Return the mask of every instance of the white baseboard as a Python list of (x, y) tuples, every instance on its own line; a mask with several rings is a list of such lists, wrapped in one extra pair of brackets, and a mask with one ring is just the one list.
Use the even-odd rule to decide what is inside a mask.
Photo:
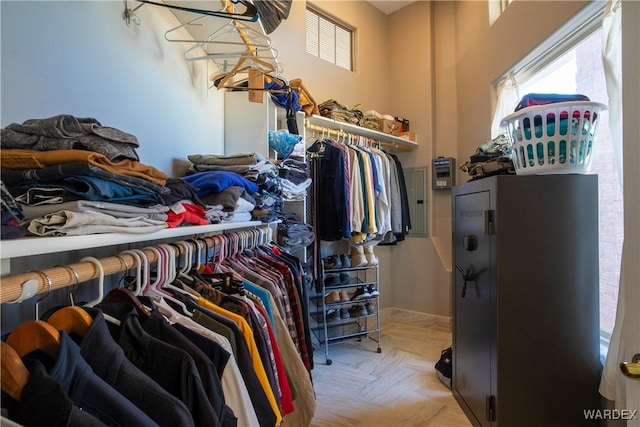
[(393, 307), (381, 309), (380, 313), (382, 326), (392, 323), (401, 323), (414, 324), (418, 326), (431, 327), (435, 326), (451, 332), (451, 317), (441, 316)]

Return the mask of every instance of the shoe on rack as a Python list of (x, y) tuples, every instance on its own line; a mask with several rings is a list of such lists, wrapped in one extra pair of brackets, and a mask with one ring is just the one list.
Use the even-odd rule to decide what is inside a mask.
[(340, 301), (342, 302), (346, 302), (350, 301), (350, 298), (348, 294), (345, 290), (343, 290), (339, 292)]
[(324, 280), (325, 287), (329, 287), (336, 286), (341, 284), (340, 276), (336, 273), (334, 274), (327, 274)]
[(342, 268), (342, 263), (339, 255), (331, 255), (324, 258), (323, 259), (323, 265), (325, 270), (331, 270), (338, 269)]
[(329, 322), (333, 322), (339, 320), (340, 320), (340, 314), (339, 310), (335, 309), (328, 309), (326, 313), (326, 319), (327, 323)]
[(369, 286), (368, 284), (367, 290), (371, 297), (376, 297), (380, 295), (380, 294), (375, 285), (374, 284), (370, 284)]
[(350, 284), (351, 276), (348, 274), (350, 273), (343, 272), (339, 274), (339, 278), (340, 284), (346, 285)]
[(373, 251), (373, 247), (374, 246), (366, 245), (362, 248), (364, 248), (364, 254), (367, 261), (367, 265), (370, 266), (374, 266), (378, 265), (378, 260), (376, 256)]
[(351, 246), (350, 254), (351, 256), (351, 267), (362, 267), (367, 266), (368, 262), (364, 252), (364, 248), (361, 246)]
[(342, 263), (342, 268), (351, 268), (352, 265), (351, 260), (351, 256), (348, 254), (340, 254), (340, 258)]
[(364, 286), (359, 286), (353, 294), (352, 293), (351, 299), (352, 301), (356, 301), (368, 298), (372, 297), (371, 296), (367, 291)]
[(361, 317), (367, 315), (367, 312), (364, 306), (357, 304), (359, 305), (355, 305), (348, 309), (351, 317)]
[(333, 291), (328, 293), (324, 296), (324, 300), (325, 304), (330, 304), (339, 303), (341, 300), (339, 292), (335, 291)]
[(367, 302), (364, 307), (367, 313), (368, 314), (370, 315), (375, 314), (376, 310), (376, 306), (372, 303), (371, 302)]
[(351, 316), (348, 309), (344, 307), (342, 308), (340, 308), (339, 312), (341, 320), (348, 319), (351, 317)]

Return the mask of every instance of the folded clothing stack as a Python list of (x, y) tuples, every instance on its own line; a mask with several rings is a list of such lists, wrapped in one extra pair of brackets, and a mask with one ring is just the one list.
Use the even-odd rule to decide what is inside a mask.
[[(25, 215), (21, 218), (9, 213), (2, 225), (12, 226), (2, 238), (20, 237), (20, 233), (41, 236), (85, 235), (111, 232), (134, 233), (149, 233), (165, 228), (194, 223), (199, 224), (207, 222), (194, 189), (187, 183), (170, 177), (154, 167), (140, 162), (136, 150), (138, 142), (135, 136), (114, 128), (103, 126), (97, 119), (76, 117), (69, 115), (59, 115), (41, 119), (30, 119), (20, 124), (13, 123), (0, 130), (1, 163), (3, 188)], [(22, 230), (15, 230), (17, 222)]]
[(500, 134), (495, 138), (485, 143), (476, 149), (476, 152), (471, 156), (469, 161), (460, 166), (461, 170), (468, 173), (471, 177), (471, 180), (481, 179), (486, 177), (501, 174), (515, 174), (515, 170), (511, 156), (511, 146), (506, 134)]
[(285, 249), (293, 251), (300, 249), (309, 245), (314, 241), (315, 237), (314, 231), (312, 226), (303, 222), (298, 220), (295, 214), (289, 213), (282, 213), (282, 222), (277, 225), (277, 244)]
[[(380, 119), (384, 116), (374, 110), (369, 110), (364, 113), (362, 120), (360, 124), (361, 126), (372, 130), (381, 131)], [(390, 117), (393, 121), (393, 116), (387, 116)]]
[(320, 115), (339, 121), (349, 123), (356, 125), (360, 125), (363, 117), (362, 111), (354, 108), (349, 108), (333, 99), (325, 101), (319, 105), (319, 109)]
[[(221, 211), (225, 213), (220, 219), (225, 221), (225, 216), (231, 214), (233, 221), (245, 221), (253, 219), (265, 222), (271, 222), (278, 218), (283, 204), (281, 180), (278, 176), (276, 165), (258, 153), (238, 153), (230, 155), (198, 154), (189, 155), (188, 158), (192, 163), (190, 170), (192, 174), (182, 179), (191, 181), (193, 176), (206, 177), (207, 186), (213, 189), (204, 197), (209, 209), (209, 214), (221, 215)], [(229, 186), (240, 187), (246, 191), (238, 193), (238, 188), (227, 190), (227, 194), (222, 194)], [(215, 183), (221, 180), (229, 184), (223, 188)], [(208, 175), (199, 175), (206, 171)], [(253, 205), (248, 211), (249, 203)]]
[(304, 200), (307, 193), (307, 189), (311, 184), (310, 172), (307, 164), (293, 159), (287, 159), (282, 162), (279, 171), (279, 175), (281, 179), (283, 199), (287, 201), (295, 201)]

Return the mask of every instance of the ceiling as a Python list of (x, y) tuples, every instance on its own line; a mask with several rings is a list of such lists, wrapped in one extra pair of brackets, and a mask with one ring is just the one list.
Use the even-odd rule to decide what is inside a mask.
[(388, 15), (414, 2), (414, 1), (387, 0), (368, 0), (371, 4)]

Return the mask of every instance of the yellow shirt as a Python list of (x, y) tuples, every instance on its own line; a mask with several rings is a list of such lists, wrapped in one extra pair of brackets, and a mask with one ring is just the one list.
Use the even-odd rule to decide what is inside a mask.
[(282, 421), (282, 415), (279, 409), (275, 396), (271, 387), (263, 364), (262, 363), (253, 335), (251, 328), (243, 317), (227, 310), (212, 303), (204, 298), (200, 297), (197, 301), (198, 305), (202, 306), (210, 310), (234, 321), (238, 326), (246, 341), (254, 369), (261, 385), (276, 416), (276, 425), (280, 425)]

